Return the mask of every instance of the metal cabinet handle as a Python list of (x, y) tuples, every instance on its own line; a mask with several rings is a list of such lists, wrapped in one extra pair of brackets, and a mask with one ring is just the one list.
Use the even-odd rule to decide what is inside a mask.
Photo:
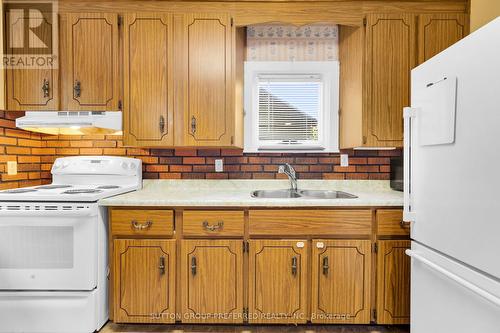
[(140, 223), (135, 220), (132, 220), (131, 223), (132, 227), (138, 230), (143, 230), (148, 229), (152, 226), (153, 222), (151, 221), (147, 221), (144, 223)]
[(160, 257), (159, 260), (159, 267), (160, 275), (164, 275), (165, 273), (165, 259), (164, 257)]
[(293, 256), (295, 257), (292, 257), (291, 266), (291, 271), (293, 276), (296, 276), (297, 274), (297, 257)]
[(324, 275), (328, 275), (329, 265), (329, 261), (328, 256), (325, 256), (323, 259), (323, 263), (322, 267), (323, 269), (323, 273)]
[(74, 90), (74, 97), (77, 98), (81, 96), (81, 85), (80, 81), (76, 80), (73, 88)]
[(193, 256), (191, 259), (191, 272), (193, 276), (195, 276), (197, 272), (197, 262), (196, 257)]
[(48, 80), (44, 78), (42, 86), (43, 97), (45, 98), (49, 97), (49, 91), (50, 87), (49, 86), (49, 82)]
[(191, 122), (191, 131), (193, 135), (196, 132), (197, 122), (196, 118), (193, 116), (192, 115)]
[(164, 133), (165, 131), (165, 120), (164, 116), (160, 116), (159, 121), (159, 127), (160, 133)]
[(217, 231), (223, 229), (224, 223), (223, 221), (218, 221), (217, 224), (212, 225), (211, 226), (207, 220), (203, 221), (202, 225), (205, 230), (213, 232), (213, 231)]
[(410, 228), (411, 224), (411, 222), (402, 220), (400, 222), (400, 226), (403, 228)]

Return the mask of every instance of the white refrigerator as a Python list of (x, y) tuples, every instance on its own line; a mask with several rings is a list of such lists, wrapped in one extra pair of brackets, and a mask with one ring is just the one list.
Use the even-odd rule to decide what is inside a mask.
[(406, 252), (411, 258), (411, 333), (500, 333), (500, 146), (500, 22), (498, 18), (489, 24), (412, 70), (411, 82), (412, 86), (411, 107), (404, 109), (405, 129), (405, 199), (404, 220), (411, 222), (412, 248)]

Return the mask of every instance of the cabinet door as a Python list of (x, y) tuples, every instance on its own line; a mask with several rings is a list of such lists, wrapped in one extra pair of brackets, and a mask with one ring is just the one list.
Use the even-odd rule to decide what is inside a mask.
[(370, 322), (371, 309), (370, 305), (371, 267), (371, 242), (367, 240), (313, 240), (312, 257), (312, 307), (311, 322), (316, 323), (343, 323), (366, 324)]
[(175, 322), (175, 240), (148, 240), (116, 239), (114, 243), (114, 322), (157, 323), (170, 323)]
[(178, 80), (184, 80), (184, 93), (182, 97), (184, 120), (181, 125), (184, 136), (183, 145), (196, 146), (229, 146), (233, 143), (234, 137), (233, 131), (235, 116), (232, 87), (233, 83), (233, 29), (228, 15), (222, 14), (188, 14), (184, 16), (182, 29), (183, 33), (182, 56), (182, 66), (183, 70), (182, 77)]
[[(7, 68), (6, 74), (7, 110), (57, 110), (59, 106), (59, 95), (58, 90), (59, 82), (57, 66), (57, 62), (51, 57), (57, 47), (57, 40), (53, 40), (58, 28), (57, 21), (52, 21), (55, 17), (52, 13), (44, 14), (44, 18), (36, 29), (36, 35), (32, 32), (36, 38), (33, 42), (31, 38), (28, 43), (23, 39), (24, 33), (24, 24), (29, 21), (29, 17), (11, 15), (7, 9), (5, 17), (6, 37), (6, 43), (7, 53), (15, 56), (19, 56), (23, 59), (26, 57), (39, 56), (44, 59), (45, 66), (34, 69), (27, 69), (31, 66), (20, 66), (17, 68)], [(30, 47), (32, 42), (37, 43), (44, 43), (52, 54), (39, 53), (45, 51), (37, 51)], [(26, 16), (29, 11), (22, 11)], [(41, 50), (47, 49), (43, 46)]]
[(410, 248), (410, 240), (386, 240), (382, 241), (378, 241), (377, 268), (377, 324), (408, 324), (410, 320), (410, 258), (405, 254), (405, 250)]
[(243, 281), (242, 240), (182, 240), (181, 261), (182, 321), (186, 323), (243, 323)]
[(461, 39), (467, 35), (469, 28), (467, 14), (451, 13), (449, 14), (423, 14), (419, 16), (419, 39), (418, 43), (419, 55), (419, 63), (422, 63)]
[(307, 242), (299, 240), (250, 240), (249, 245), (249, 323), (305, 323), (307, 319), (307, 273), (308, 269), (307, 258)]
[(61, 100), (62, 108), (68, 110), (118, 110), (119, 91), (118, 62), (118, 15), (109, 13), (72, 13), (61, 16), (61, 65), (63, 69), (62, 73)]
[(140, 13), (136, 14), (126, 14), (123, 21), (124, 69), (124, 144), (135, 146), (173, 146), (173, 75), (172, 71), (173, 63), (172, 38), (173, 34), (172, 21), (172, 16), (167, 14)]
[(403, 141), (403, 107), (410, 105), (410, 70), (416, 65), (416, 29), (415, 16), (411, 14), (372, 14), (367, 16), (366, 39), (366, 53), (367, 69), (366, 73), (367, 97), (365, 105), (367, 114), (363, 142), (367, 146), (402, 146)]

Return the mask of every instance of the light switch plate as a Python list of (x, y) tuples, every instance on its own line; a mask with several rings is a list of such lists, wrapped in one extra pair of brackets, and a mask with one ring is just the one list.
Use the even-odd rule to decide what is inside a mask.
[(218, 172), (223, 172), (223, 159), (216, 159), (215, 162), (215, 171)]
[(7, 161), (7, 174), (10, 175), (17, 175), (17, 161)]
[(348, 154), (341, 154), (340, 157), (340, 165), (341, 167), (345, 167), (349, 166), (349, 159)]

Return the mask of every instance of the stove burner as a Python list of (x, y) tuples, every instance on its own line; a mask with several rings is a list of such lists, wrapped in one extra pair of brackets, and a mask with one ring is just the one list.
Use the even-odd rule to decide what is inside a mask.
[(95, 188), (98, 189), (113, 189), (120, 188), (120, 186), (114, 185), (102, 185)]
[(102, 192), (101, 190), (93, 189), (76, 189), (72, 190), (68, 190), (61, 193), (66, 194), (82, 194), (93, 193), (97, 193)]
[(9, 193), (13, 194), (18, 193), (22, 193), (35, 192), (38, 190), (34, 189), (20, 188), (18, 189), (13, 189), (4, 191), (4, 193)]
[(35, 188), (38, 189), (57, 189), (73, 187), (70, 185), (59, 185), (55, 184), (53, 185), (45, 185), (37, 187)]

